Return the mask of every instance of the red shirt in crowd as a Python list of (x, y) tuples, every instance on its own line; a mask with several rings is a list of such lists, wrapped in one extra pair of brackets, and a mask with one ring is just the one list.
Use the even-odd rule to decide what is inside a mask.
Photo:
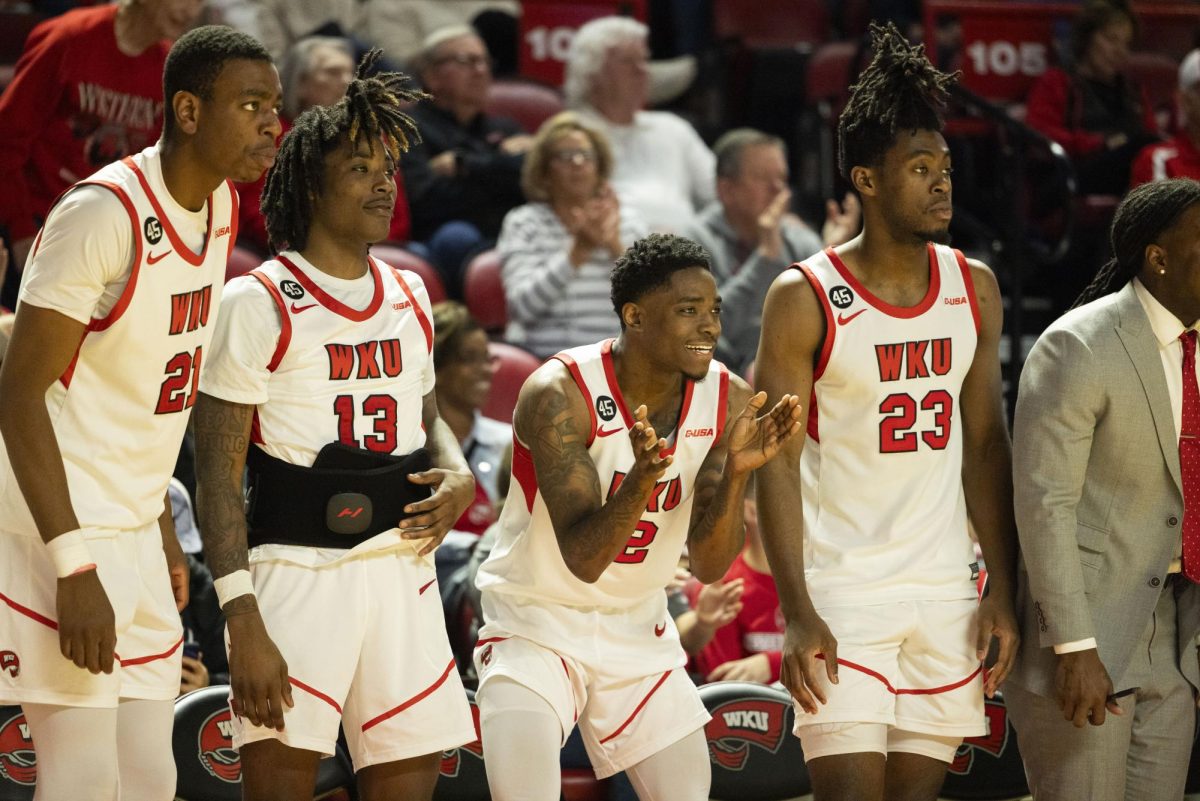
[(1200, 180), (1200, 151), (1187, 133), (1182, 131), (1174, 137), (1166, 142), (1154, 144), (1143, 148), (1134, 162), (1131, 175), (1131, 187), (1145, 183), (1173, 178), (1190, 178)]
[[(746, 563), (742, 552), (735, 560), (724, 578), (726, 583), (739, 578), (744, 579), (741, 611), (733, 621), (717, 630), (713, 638), (695, 658), (695, 669), (705, 677), (720, 665), (760, 653), (767, 655), (770, 672), (769, 683), (779, 681), (784, 625), (776, 585), (772, 575), (754, 570)], [(695, 583), (688, 591), (690, 603), (694, 607), (702, 586)]]
[(115, 30), (116, 4), (74, 10), (37, 25), (29, 35), (11, 83), (0, 98), (0, 224), (7, 226), (14, 241), (33, 236), (58, 195), (75, 182), (85, 178), (107, 163), (140, 151), (158, 139), (163, 119), (162, 76), (170, 41), (156, 43), (137, 56), (127, 56), (118, 49)]

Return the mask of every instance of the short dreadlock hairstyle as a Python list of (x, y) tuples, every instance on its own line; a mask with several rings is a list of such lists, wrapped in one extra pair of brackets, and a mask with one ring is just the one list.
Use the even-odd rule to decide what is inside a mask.
[(166, 59), (163, 73), (164, 121), (164, 133), (168, 138), (175, 132), (175, 122), (172, 103), (175, 95), (181, 91), (189, 92), (204, 100), (211, 100), (214, 83), (226, 63), (233, 60), (272, 61), (271, 55), (259, 41), (248, 35), (223, 25), (209, 25), (193, 29), (179, 38), (171, 48)]
[(1139, 185), (1129, 193), (1116, 210), (1110, 230), (1110, 240), (1114, 257), (1104, 265), (1076, 300), (1072, 308), (1080, 306), (1119, 289), (1135, 277), (1144, 266), (1146, 249), (1176, 224), (1181, 216), (1194, 205), (1200, 204), (1200, 182), (1192, 179), (1173, 179)]
[[(620, 320), (622, 307), (627, 303), (636, 302), (644, 295), (668, 284), (672, 274), (680, 270), (698, 267), (711, 271), (711, 260), (708, 252), (700, 245), (689, 239), (674, 235), (653, 233), (633, 243), (617, 261), (611, 275), (611, 301)], [(621, 319), (621, 328), (626, 327)]]
[(274, 254), (286, 249), (303, 250), (306, 246), (316, 200), (323, 190), (324, 158), (346, 140), (352, 149), (366, 144), (372, 154), (381, 141), (394, 161), (420, 138), (415, 122), (401, 109), (428, 96), (406, 86), (409, 77), (397, 72), (372, 73), (383, 52), (376, 47), (364, 56), (344, 97), (330, 107), (314, 106), (301, 114), (281, 142), (274, 166), (268, 173), (260, 204), (271, 248)]
[(850, 98), (838, 121), (838, 165), (840, 174), (849, 182), (851, 169), (856, 166), (879, 166), (900, 132), (924, 130), (940, 131), (944, 124), (942, 115), (948, 99), (948, 91), (959, 75), (940, 72), (926, 58), (923, 45), (910, 45), (892, 22), (885, 24), (871, 23), (873, 59), (851, 89)]

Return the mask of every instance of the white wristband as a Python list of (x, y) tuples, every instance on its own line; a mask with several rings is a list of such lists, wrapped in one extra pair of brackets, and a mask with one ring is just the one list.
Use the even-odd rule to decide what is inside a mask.
[(242, 569), (221, 577), (214, 580), (214, 588), (217, 595), (219, 604), (222, 608), (230, 601), (244, 595), (254, 595), (254, 590), (249, 570)]
[(78, 573), (95, 569), (96, 565), (81, 531), (81, 528), (58, 535), (45, 544), (51, 560), (54, 564), (58, 579), (65, 578)]

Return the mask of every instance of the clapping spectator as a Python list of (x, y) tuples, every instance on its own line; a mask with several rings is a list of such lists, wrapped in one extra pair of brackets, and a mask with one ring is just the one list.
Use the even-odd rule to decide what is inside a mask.
[(412, 238), (425, 245), (430, 260), (438, 267), (452, 296), (459, 296), (465, 259), (497, 237), (504, 214), (523, 201), (520, 188), (521, 167), (532, 140), (512, 119), (489, 116), (484, 110), (492, 80), (491, 57), (480, 37), (467, 25), (438, 30), (428, 37), (412, 68), (432, 97), (420, 103), (412, 112), (423, 138), (403, 157), (401, 168), (412, 214)]
[(538, 132), (523, 172), (522, 184), (531, 202), (508, 213), (497, 247), (503, 260), (502, 274), (510, 319), (509, 339), (544, 358), (564, 349), (618, 334), (619, 323), (609, 298), (610, 275), (614, 261), (631, 243), (645, 234), (645, 227), (619, 199), (608, 183), (613, 160), (605, 136), (572, 112), (563, 112), (546, 121)]
[(568, 106), (583, 113), (609, 140), (613, 153), (612, 184), (621, 197), (636, 210), (652, 231), (679, 234), (698, 210), (714, 199), (714, 156), (689, 123), (672, 113), (643, 110), (649, 91), (647, 28), (635, 19), (614, 16), (594, 20), (583, 25), (574, 37), (567, 63), (564, 90)]

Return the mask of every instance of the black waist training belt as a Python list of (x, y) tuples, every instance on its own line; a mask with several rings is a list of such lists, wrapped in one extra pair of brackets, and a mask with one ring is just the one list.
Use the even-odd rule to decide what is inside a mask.
[(433, 493), (430, 487), (409, 482), (408, 475), (429, 470), (432, 464), (429, 452), (422, 448), (403, 456), (376, 453), (332, 442), (323, 447), (312, 467), (301, 467), (270, 456), (257, 446), (251, 446), (247, 457), (249, 492), (247, 509), (248, 545), (280, 544), (340, 548), (351, 548), (382, 532), (395, 528), (406, 514), (403, 510), (406, 505), (428, 498)]

